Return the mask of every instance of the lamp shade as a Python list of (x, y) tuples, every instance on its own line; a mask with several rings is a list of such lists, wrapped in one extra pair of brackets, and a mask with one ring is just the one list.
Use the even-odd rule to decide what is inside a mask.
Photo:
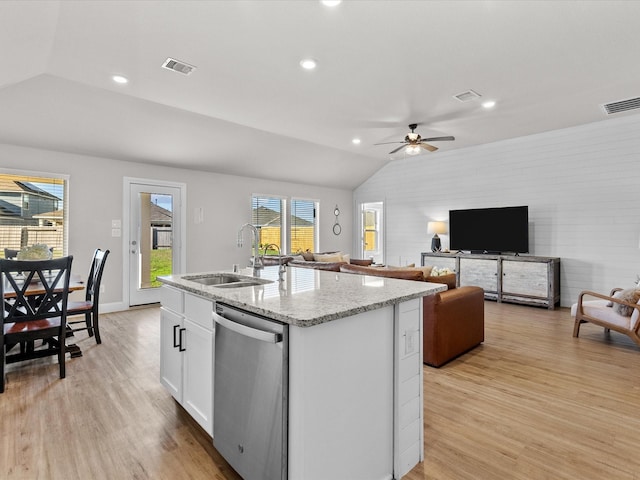
[(446, 234), (447, 232), (447, 227), (445, 222), (439, 221), (430, 221), (427, 225), (427, 233), (432, 234)]

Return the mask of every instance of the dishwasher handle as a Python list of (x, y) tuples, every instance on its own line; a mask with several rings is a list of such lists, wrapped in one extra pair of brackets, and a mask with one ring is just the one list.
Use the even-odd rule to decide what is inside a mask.
[(270, 343), (278, 343), (282, 341), (282, 334), (256, 329), (230, 320), (214, 312), (213, 314), (215, 322), (226, 328), (244, 336)]

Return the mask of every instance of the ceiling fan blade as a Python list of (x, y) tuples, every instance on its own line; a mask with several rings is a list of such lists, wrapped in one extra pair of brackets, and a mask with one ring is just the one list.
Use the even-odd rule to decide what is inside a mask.
[(440, 137), (436, 137), (426, 138), (422, 139), (422, 141), (453, 141), (456, 139), (452, 136), (444, 136)]
[(419, 146), (428, 151), (433, 152), (437, 150), (438, 150), (438, 148), (434, 146), (424, 143), (420, 143)]
[(381, 145), (390, 144), (407, 143), (405, 142), (400, 142), (397, 141), (393, 142), (386, 142), (373, 144), (376, 145)]
[(397, 152), (406, 147), (406, 143), (405, 145), (403, 145), (395, 149), (390, 152), (389, 151), (389, 155), (393, 154)]

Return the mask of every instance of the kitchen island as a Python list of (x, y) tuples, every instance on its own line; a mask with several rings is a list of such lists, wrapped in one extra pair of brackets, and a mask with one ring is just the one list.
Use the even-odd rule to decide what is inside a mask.
[[(228, 307), (284, 324), (286, 333), (284, 380), (284, 458), (281, 478), (312, 480), (332, 479), (367, 480), (398, 479), (423, 459), (422, 335), (422, 297), (446, 289), (445, 285), (289, 267), (281, 282), (278, 278), (278, 267), (265, 267), (253, 286), (204, 285), (214, 273), (162, 276), (163, 290), (161, 341), (161, 382), (213, 438), (216, 445), (214, 380), (216, 349), (221, 336), (214, 343), (215, 329), (225, 330), (214, 322), (216, 305)], [(238, 448), (243, 455), (249, 455), (248, 449), (239, 443)], [(240, 274), (254, 273), (247, 269)]]

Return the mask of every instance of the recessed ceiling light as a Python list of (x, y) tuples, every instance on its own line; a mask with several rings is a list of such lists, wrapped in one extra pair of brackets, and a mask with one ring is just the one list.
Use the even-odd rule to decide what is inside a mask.
[(300, 61), (300, 65), (305, 69), (308, 70), (312, 70), (316, 68), (317, 64), (316, 60), (309, 58)]
[(112, 78), (113, 81), (119, 84), (124, 84), (128, 83), (128, 79), (126, 77), (119, 75), (113, 75)]
[(489, 109), (493, 108), (496, 104), (496, 102), (494, 101), (486, 101), (482, 103), (482, 105), (485, 109)]
[(352, 143), (357, 145), (361, 143), (361, 140), (358, 138), (353, 138), (352, 141)]
[(326, 6), (329, 7), (334, 7), (340, 4), (341, 2), (341, 0), (321, 0), (321, 3)]

